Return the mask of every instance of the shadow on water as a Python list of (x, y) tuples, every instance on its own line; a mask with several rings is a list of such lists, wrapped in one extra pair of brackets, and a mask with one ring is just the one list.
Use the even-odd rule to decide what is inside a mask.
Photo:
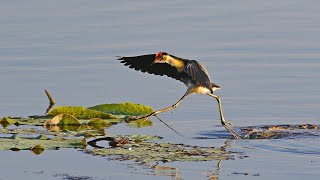
[(195, 139), (233, 139), (233, 137), (228, 131), (224, 130), (216, 130), (212, 131), (201, 131), (197, 134), (201, 135), (193, 138)]

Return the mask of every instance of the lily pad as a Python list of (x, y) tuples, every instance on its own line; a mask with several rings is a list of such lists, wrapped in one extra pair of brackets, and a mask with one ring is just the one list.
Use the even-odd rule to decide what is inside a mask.
[(112, 123), (108, 121), (104, 120), (100, 118), (94, 118), (90, 120), (87, 124), (89, 126), (95, 129), (103, 129), (101, 128), (112, 126)]
[(30, 150), (36, 155), (38, 155), (42, 153), (45, 149), (43, 146), (39, 145), (37, 145), (33, 146)]
[(61, 114), (57, 115), (50, 120), (46, 121), (44, 124), (45, 126), (62, 125), (76, 125), (74, 126), (79, 125), (77, 126), (81, 125), (80, 121), (78, 119), (71, 115), (67, 114)]
[[(220, 160), (224, 160), (232, 158), (233, 156), (230, 152), (224, 151), (226, 150), (220, 148), (218, 149), (210, 147), (206, 147), (190, 146), (182, 144), (162, 143), (157, 143), (147, 140), (143, 138), (135, 138), (128, 136), (118, 136), (114, 137), (106, 137), (94, 140), (87, 143), (94, 146), (98, 141), (103, 141), (108, 140), (111, 147), (107, 148), (102, 148), (98, 146), (94, 149), (89, 149), (85, 150), (85, 152), (93, 155), (108, 156), (112, 159), (121, 160), (133, 160), (137, 162), (146, 163), (157, 162), (180, 161), (201, 161)], [(156, 139), (157, 137), (153, 137)]]
[(90, 119), (94, 118), (109, 119), (117, 119), (117, 117), (113, 115), (107, 113), (94, 110), (85, 108), (80, 106), (59, 106), (57, 107), (48, 113), (50, 115), (69, 114), (79, 119)]
[(0, 120), (0, 124), (5, 128), (11, 125), (12, 124), (16, 123), (17, 121), (15, 119), (7, 118), (9, 117), (4, 117)]
[(139, 120), (131, 121), (128, 123), (129, 127), (134, 128), (140, 128), (145, 127), (152, 126), (152, 121), (148, 119), (137, 119)]
[(95, 106), (87, 108), (93, 110), (94, 110), (115, 115), (125, 115), (136, 116), (145, 115), (149, 114), (153, 112), (153, 110), (151, 107), (144, 105), (131, 103), (129, 102), (125, 102), (127, 103), (123, 103), (105, 104), (97, 105)]
[(13, 136), (7, 138), (3, 137), (0, 138), (0, 150), (8, 150), (12, 149), (21, 150), (30, 150), (33, 148), (37, 147), (37, 145), (42, 147), (45, 149), (70, 148), (83, 148), (87, 145), (84, 139), (75, 139), (77, 138), (72, 139), (54, 138), (52, 139), (48, 138), (44, 135), (39, 136), (34, 138), (20, 137), (16, 135), (11, 135)]

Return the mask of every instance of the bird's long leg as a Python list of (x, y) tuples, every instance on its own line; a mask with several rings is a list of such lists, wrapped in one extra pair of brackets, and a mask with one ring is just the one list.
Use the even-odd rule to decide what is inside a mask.
[(220, 113), (221, 123), (228, 131), (230, 133), (237, 139), (242, 139), (240, 135), (228, 125), (231, 123), (229, 123), (224, 119), (222, 107), (220, 97), (216, 95), (209, 93), (208, 94), (208, 95), (214, 98), (218, 101), (219, 111)]
[(160, 110), (155, 111), (145, 116), (139, 117), (130, 117), (130, 120), (134, 120), (147, 118), (151, 116), (154, 116), (161, 113), (177, 108), (181, 102), (182, 102), (184, 98), (190, 94), (189, 91), (187, 91), (178, 102), (173, 105), (166, 108), (164, 108)]

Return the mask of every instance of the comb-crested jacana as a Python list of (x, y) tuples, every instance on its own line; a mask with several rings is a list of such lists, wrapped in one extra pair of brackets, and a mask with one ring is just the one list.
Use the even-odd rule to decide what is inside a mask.
[(224, 118), (222, 108), (221, 101), (219, 96), (212, 94), (216, 90), (221, 88), (210, 80), (208, 73), (204, 66), (194, 60), (190, 60), (177, 57), (169, 54), (165, 52), (157, 52), (159, 53), (138, 56), (128, 57), (123, 57), (117, 58), (123, 63), (130, 68), (143, 72), (148, 72), (148, 73), (162, 76), (165, 75), (167, 76), (183, 82), (187, 87), (187, 91), (178, 102), (171, 106), (160, 110), (155, 111), (145, 116), (133, 118), (131, 119), (140, 119), (147, 118), (151, 116), (155, 116), (160, 113), (171, 110), (177, 107), (182, 101), (186, 97), (191, 94), (206, 94), (214, 98), (218, 101), (221, 123), (236, 139), (241, 139), (241, 136), (234, 130), (230, 127), (231, 123), (227, 122)]

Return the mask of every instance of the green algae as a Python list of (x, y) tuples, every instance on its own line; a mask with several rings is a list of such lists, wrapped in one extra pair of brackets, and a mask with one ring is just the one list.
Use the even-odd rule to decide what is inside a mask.
[(109, 119), (117, 119), (117, 117), (113, 115), (103, 112), (85, 108), (80, 106), (59, 106), (57, 107), (48, 113), (50, 115), (54, 115), (65, 114), (69, 114), (79, 119), (90, 119), (94, 118)]
[(94, 110), (115, 115), (125, 115), (136, 116), (145, 115), (149, 114), (153, 112), (153, 110), (151, 107), (144, 105), (140, 104), (136, 104), (128, 102), (124, 103), (105, 104), (98, 105), (91, 107), (87, 108), (93, 110)]

